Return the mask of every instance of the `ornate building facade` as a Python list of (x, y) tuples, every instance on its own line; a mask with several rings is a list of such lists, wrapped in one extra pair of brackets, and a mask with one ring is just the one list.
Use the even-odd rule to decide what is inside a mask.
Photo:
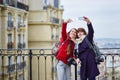
[[(5, 51), (0, 53), (1, 54), (18, 54), (17, 51), (17, 49), (23, 49), (28, 48), (28, 16), (29, 4), (28, 0), (0, 0), (0, 49), (8, 49)], [(0, 57), (0, 80), (21, 80), (25, 75), (25, 78), (23, 79), (27, 80), (28, 76), (27, 77), (28, 73), (28, 71), (26, 68), (24, 73), (21, 71), (23, 71), (22, 69), (26, 67), (27, 69), (27, 59), (24, 59), (24, 61), (20, 58), (23, 58), (19, 56), (15, 57), (17, 56), (12, 56), (8, 55), (10, 56), (4, 56)], [(3, 76), (4, 73), (4, 79), (2, 78)], [(18, 73), (18, 75), (15, 74)]]
[(60, 35), (61, 24), (62, 18), (62, 14), (63, 10), (60, 5), (60, 0), (38, 0), (34, 1), (30, 0), (29, 16), (28, 23), (29, 21), (28, 25), (29, 23), (28, 36), (29, 46), (27, 47), (32, 48), (51, 48), (51, 46), (54, 42), (54, 41), (58, 40), (60, 36), (59, 33)]
[[(35, 0), (37, 1), (31, 0), (0, 0), (0, 49), (7, 49), (7, 51), (1, 53), (4, 54), (18, 54), (18, 49), (22, 50), (32, 48), (40, 49), (41, 48), (51, 48), (51, 47), (55, 41), (59, 40), (61, 27), (62, 16), (63, 10), (60, 4), (60, 0)], [(28, 66), (29, 68), (28, 60), (29, 62), (28, 58), (24, 58), (23, 56), (7, 56), (2, 59), (4, 57), (0, 56), (0, 60), (1, 60), (5, 60), (3, 62), (1, 61), (0, 64), (0, 80), (16, 80), (20, 80), (24, 79), (25, 80), (29, 80), (29, 79), (28, 75), (30, 74), (29, 71)], [(34, 65), (33, 64), (33, 74), (36, 74), (34, 72), (36, 69)], [(37, 75), (33, 76), (33, 80), (37, 80)], [(36, 60), (33, 60), (34, 64), (37, 64)], [(2, 76), (4, 73), (4, 79), (2, 77)], [(3, 70), (4, 70), (3, 73), (1, 73), (2, 71)], [(49, 75), (51, 73), (48, 73), (48, 77)], [(18, 75), (15, 74), (17, 73)], [(24, 73), (23, 71), (24, 69)]]
[[(48, 49), (52, 48), (53, 45), (55, 41), (58, 41), (60, 37), (61, 27), (62, 16), (63, 10), (61, 7), (60, 2), (60, 0), (39, 0), (33, 1), (35, 0), (30, 0), (29, 14), (28, 25), (29, 25), (28, 30), (28, 47), (34, 49), (38, 49), (47, 48)], [(40, 61), (44, 61), (40, 64), (40, 77), (41, 75), (40, 79), (43, 80), (44, 80), (45, 74), (45, 65), (44, 58), (40, 58), (39, 62)], [(53, 77), (51, 76), (51, 72), (50, 67), (51, 67), (53, 66), (48, 64), (51, 62), (48, 62), (52, 60), (50, 59), (49, 58), (47, 62), (46, 60), (46, 64), (50, 65), (46, 67), (47, 71), (46, 73), (48, 78), (47, 80), (51, 80), (49, 78)], [(34, 71), (33, 69), (32, 73), (34, 74), (33, 79), (36, 80), (39, 78), (37, 66), (33, 66)], [(38, 61), (35, 57), (32, 59), (34, 63), (34, 65), (38, 65)], [(39, 55), (38, 51), (34, 51), (33, 54), (37, 54), (38, 53)], [(49, 53), (51, 52), (46, 52)]]

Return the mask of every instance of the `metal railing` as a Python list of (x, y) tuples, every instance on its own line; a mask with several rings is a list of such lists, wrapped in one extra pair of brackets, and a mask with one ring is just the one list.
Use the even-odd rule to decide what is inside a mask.
[(18, 1), (14, 0), (0, 0), (0, 4), (6, 5), (19, 8), (20, 9), (22, 9), (28, 11), (29, 9), (29, 5), (27, 5)]
[[(57, 60), (55, 58), (51, 53), (51, 49), (0, 49), (0, 80), (6, 80), (7, 77), (7, 80), (12, 80), (10, 79), (18, 80), (21, 76), (22, 75), (22, 80), (57, 80), (56, 68), (55, 68)], [(103, 53), (103, 54), (105, 58), (105, 61), (99, 65), (98, 66), (100, 70), (101, 74), (97, 77), (97, 80), (120, 80), (120, 51), (119, 53), (120, 48), (105, 48), (100, 50), (105, 53)], [(73, 66), (72, 71), (75, 73), (71, 73), (74, 75), (71, 75), (72, 80), (78, 80), (80, 79), (76, 79), (80, 77), (79, 72), (80, 71), (78, 66)], [(27, 75), (27, 79), (26, 77)]]

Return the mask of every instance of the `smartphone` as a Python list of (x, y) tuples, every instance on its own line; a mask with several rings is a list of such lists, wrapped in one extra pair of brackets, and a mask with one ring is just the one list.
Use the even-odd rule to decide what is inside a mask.
[(78, 20), (84, 20), (84, 18), (83, 17), (79, 17)]

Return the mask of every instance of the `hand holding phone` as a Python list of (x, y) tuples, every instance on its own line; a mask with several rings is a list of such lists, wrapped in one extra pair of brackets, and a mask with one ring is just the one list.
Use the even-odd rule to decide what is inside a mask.
[(90, 24), (90, 21), (87, 17), (83, 16), (84, 17), (79, 17), (78, 20), (82, 20), (88, 22), (86, 23)]

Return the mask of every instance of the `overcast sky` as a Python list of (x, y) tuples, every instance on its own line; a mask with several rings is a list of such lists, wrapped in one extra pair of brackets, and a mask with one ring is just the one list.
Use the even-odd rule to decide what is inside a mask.
[(67, 29), (68, 31), (71, 27), (75, 27), (77, 28), (82, 26), (83, 27), (86, 29), (87, 29), (86, 24), (84, 21), (78, 20), (78, 17), (87, 16), (91, 21), (93, 25), (95, 33), (95, 38), (120, 38), (120, 0), (61, 0), (62, 5), (64, 6), (63, 19), (67, 19), (69, 18), (73, 19), (73, 22), (68, 25), (68, 29)]

